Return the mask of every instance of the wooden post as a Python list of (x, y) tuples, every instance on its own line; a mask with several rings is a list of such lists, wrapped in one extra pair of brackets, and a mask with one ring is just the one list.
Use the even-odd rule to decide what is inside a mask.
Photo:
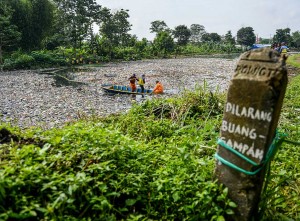
[(262, 164), (266, 158), (266, 154), (274, 138), (284, 96), (287, 83), (287, 71), (285, 65), (286, 56), (281, 57), (278, 53), (270, 49), (258, 49), (243, 53), (239, 60), (229, 86), (226, 105), (225, 103), (224, 114), (221, 129), (221, 135), (216, 156), (217, 160), (215, 174), (215, 178), (221, 183), (228, 187), (230, 198), (237, 203), (236, 215), (231, 219), (240, 221), (247, 220), (254, 220), (257, 215), (259, 201), (265, 174), (265, 168), (255, 164)]

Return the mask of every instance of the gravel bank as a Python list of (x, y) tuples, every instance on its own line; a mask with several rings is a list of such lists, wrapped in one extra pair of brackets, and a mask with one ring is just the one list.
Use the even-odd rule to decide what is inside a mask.
[[(41, 74), (37, 71), (24, 71), (0, 72), (0, 121), (5, 122), (9, 122), (24, 128), (34, 126), (39, 126), (45, 129), (60, 126), (67, 122), (72, 121), (85, 116), (97, 115), (104, 116), (108, 114), (126, 110), (130, 108), (133, 98), (129, 95), (107, 95), (100, 89), (100, 85), (106, 83), (114, 83), (122, 85), (127, 85), (129, 76), (134, 73), (138, 75), (143, 73), (146, 74), (146, 88), (153, 88), (156, 80), (160, 80), (168, 93), (163, 96), (172, 96), (178, 93), (184, 89), (192, 89), (197, 85), (202, 85), (205, 80), (212, 91), (218, 88), (221, 90), (226, 90), (230, 79), (237, 61), (237, 59), (201, 58), (185, 58), (179, 59), (149, 60), (129, 62), (113, 63), (109, 63), (100, 68), (91, 68), (88, 72), (84, 71), (71, 73), (74, 80), (87, 83), (76, 87), (70, 86), (62, 86), (58, 87), (53, 76), (45, 74)], [(138, 102), (143, 99), (137, 95), (136, 99)]]

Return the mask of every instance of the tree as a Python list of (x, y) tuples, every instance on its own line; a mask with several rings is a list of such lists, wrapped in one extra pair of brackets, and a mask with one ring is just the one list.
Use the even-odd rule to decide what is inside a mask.
[(203, 33), (201, 40), (204, 42), (212, 42), (216, 43), (221, 41), (221, 36), (219, 34), (215, 33), (205, 33), (204, 35)]
[(292, 46), (298, 48), (300, 48), (300, 32), (299, 31), (295, 31), (297, 32), (292, 33)]
[(210, 35), (211, 41), (216, 43), (221, 41), (221, 36), (219, 34), (215, 33), (210, 33)]
[(140, 41), (136, 41), (134, 46), (137, 50), (141, 52), (147, 47), (148, 43), (147, 39), (146, 38), (142, 38), (142, 40)]
[(204, 26), (199, 24), (192, 24), (190, 27), (191, 34), (190, 39), (191, 42), (194, 43), (200, 43), (201, 41), (202, 36), (206, 33)]
[(153, 33), (158, 33), (163, 31), (165, 32), (169, 32), (170, 30), (164, 21), (158, 20), (151, 22), (150, 32)]
[(52, 28), (54, 17), (54, 5), (48, 0), (31, 0), (32, 2), (32, 12), (33, 12), (31, 16), (32, 28), (33, 33), (32, 34), (33, 39), (31, 39), (34, 43), (36, 45), (32, 45), (32, 48), (36, 48), (34, 47), (40, 48), (43, 39), (49, 35)]
[(28, 50), (32, 47), (33, 41), (31, 41), (33, 32), (32, 29), (32, 25), (31, 18), (32, 10), (30, 2), (26, 0), (24, 1), (13, 0), (9, 2), (10, 7), (13, 9), (12, 19), (11, 20), (12, 24), (13, 24), (18, 27), (18, 30), (21, 34), (21, 39), (18, 45), (17, 46), (23, 48), (21, 49)]
[(3, 51), (2, 51), (5, 47), (9, 47), (19, 42), (21, 38), (21, 33), (17, 31), (17, 26), (11, 23), (12, 11), (12, 10), (5, 2), (1, 2), (0, 5), (0, 31), (1, 29), (0, 36), (0, 64), (3, 64)]
[(146, 38), (142, 38), (142, 40), (140, 41), (137, 40), (135, 43), (134, 47), (137, 54), (138, 53), (140, 56), (141, 57), (145, 55), (149, 56), (148, 55), (147, 52), (148, 52), (147, 48), (148, 44), (148, 42)]
[(225, 38), (224, 41), (226, 44), (235, 45), (235, 40), (233, 36), (232, 35), (231, 31), (230, 30), (225, 34)]
[(241, 45), (246, 46), (250, 46), (254, 44), (256, 39), (256, 37), (254, 33), (254, 31), (252, 27), (244, 27), (240, 29), (239, 29), (237, 33), (237, 42)]
[(83, 40), (87, 38), (92, 25), (94, 23), (100, 18), (100, 12), (101, 6), (98, 5), (95, 0), (53, 0), (56, 4), (59, 11), (59, 18), (62, 29), (64, 35), (68, 37), (71, 43), (74, 48), (81, 48)]
[(22, 38), (19, 45), (22, 49), (27, 50), (39, 49), (44, 38), (51, 34), (50, 31), (52, 30), (54, 17), (54, 12), (55, 8), (52, 1), (48, 0), (12, 0), (8, 2), (13, 11), (12, 20), (11, 18), (12, 23), (18, 27), (18, 31), (20, 31), (22, 35)]
[(208, 33), (204, 33), (201, 38), (201, 41), (204, 42), (210, 42), (211, 41), (210, 34)]
[(153, 42), (154, 46), (154, 47), (157, 51), (163, 55), (163, 57), (167, 57), (165, 56), (170, 53), (174, 50), (174, 41), (170, 33), (162, 31), (157, 34)]
[(124, 46), (127, 46), (129, 43), (131, 39), (131, 35), (128, 33), (131, 29), (131, 25), (132, 26), (128, 20), (130, 16), (129, 17), (128, 11), (130, 10), (125, 10), (121, 9), (121, 10), (116, 12), (113, 17), (113, 21), (116, 29), (115, 32), (115, 36), (118, 42), (119, 43)]
[(99, 25), (99, 32), (101, 36), (105, 37), (110, 40), (113, 46), (117, 46), (121, 45), (125, 46), (129, 44), (131, 40), (131, 35), (128, 33), (131, 29), (131, 25), (128, 20), (129, 17), (128, 10), (125, 10), (121, 9), (121, 10), (114, 13), (110, 13), (110, 9), (106, 8), (105, 7), (102, 11), (102, 17), (101, 22)]
[(184, 25), (180, 25), (176, 27), (175, 28), (173, 32), (174, 38), (178, 39), (177, 40), (178, 45), (186, 45), (188, 42), (191, 35), (191, 31), (187, 28), (188, 27)]
[(113, 46), (110, 39), (109, 39), (105, 36), (104, 36), (100, 38), (97, 34), (95, 38), (95, 39), (97, 42), (96, 51), (97, 49), (97, 55), (105, 57), (109, 57), (109, 61), (113, 56)]
[(285, 28), (287, 29), (278, 29), (277, 28), (276, 33), (273, 37), (273, 42), (282, 43), (280, 42), (291, 43), (292, 39), (290, 35), (290, 30), (291, 32), (290, 28)]

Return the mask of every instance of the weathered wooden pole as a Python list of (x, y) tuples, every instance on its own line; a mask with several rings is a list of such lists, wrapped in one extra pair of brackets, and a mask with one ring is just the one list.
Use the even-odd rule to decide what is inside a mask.
[(229, 86), (226, 105), (225, 103), (224, 114), (221, 129), (221, 136), (218, 142), (218, 149), (216, 155), (217, 160), (215, 174), (218, 181), (228, 187), (230, 198), (237, 203), (236, 215), (231, 219), (240, 221), (247, 220), (255, 220), (257, 216), (258, 207), (265, 174), (264, 162), (268, 160), (266, 156), (275, 134), (287, 83), (287, 72), (285, 64), (286, 56), (281, 56), (276, 52), (270, 49), (259, 49), (257, 50), (249, 51), (242, 54), (239, 60)]

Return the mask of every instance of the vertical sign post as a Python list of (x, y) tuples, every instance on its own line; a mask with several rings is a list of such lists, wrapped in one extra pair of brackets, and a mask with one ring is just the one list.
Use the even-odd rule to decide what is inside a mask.
[(226, 105), (225, 103), (224, 115), (221, 127), (221, 136), (218, 142), (218, 149), (216, 155), (217, 160), (215, 172), (215, 176), (219, 182), (225, 185), (229, 191), (229, 197), (237, 203), (236, 214), (233, 219), (241, 221), (254, 219), (258, 209), (258, 205), (263, 184), (265, 172), (263, 164), (267, 159), (267, 154), (275, 134), (287, 83), (287, 71), (285, 65), (286, 56), (280, 56), (277, 52), (266, 48), (246, 52), (242, 54), (239, 60), (229, 86)]

